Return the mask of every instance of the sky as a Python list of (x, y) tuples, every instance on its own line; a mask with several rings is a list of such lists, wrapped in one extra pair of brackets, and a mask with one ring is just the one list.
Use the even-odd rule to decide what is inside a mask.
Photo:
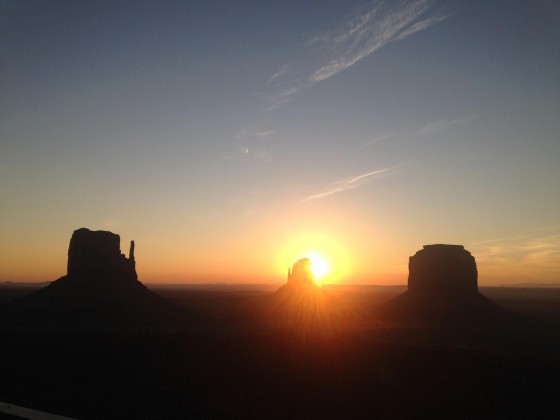
[(196, 0), (186, 1), (52, 1), (1, 0), (0, 5), (0, 281), (48, 281), (65, 275), (69, 239), (75, 229), (109, 230), (120, 235), (122, 252), (135, 239), (138, 277), (146, 283), (284, 282), (289, 266), (313, 252), (327, 259), (331, 269), (325, 283), (407, 284), (408, 258), (428, 243), (463, 244), (477, 260), (480, 285), (560, 282), (560, 3), (553, 1), (367, 1), (363, 0), (275, 1)]

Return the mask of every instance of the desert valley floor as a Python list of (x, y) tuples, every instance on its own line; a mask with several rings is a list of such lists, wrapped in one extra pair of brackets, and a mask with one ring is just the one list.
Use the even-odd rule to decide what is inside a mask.
[[(84, 331), (71, 327), (1, 324), (0, 339), (0, 401), (72, 418), (382, 418), (558, 418), (560, 406), (560, 289), (530, 288), (480, 288), (482, 293), (515, 315), (505, 322), (462, 325), (420, 325), (380, 321), (376, 308), (404, 291), (406, 287), (346, 286), (326, 286), (324, 290), (332, 307), (323, 311), (341, 311), (349, 316), (330, 316), (323, 320), (304, 320), (302, 315), (284, 322), (270, 318), (282, 313), (267, 310), (278, 286), (257, 286), (193, 285), (151, 288), (181, 309), (182, 321), (171, 326), (162, 325), (128, 330)], [(5, 284), (0, 290), (0, 308), (4, 311), (14, 299), (36, 290), (30, 287)]]

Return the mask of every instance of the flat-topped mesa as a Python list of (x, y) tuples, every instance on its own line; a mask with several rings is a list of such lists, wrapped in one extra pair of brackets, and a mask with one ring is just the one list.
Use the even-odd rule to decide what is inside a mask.
[(428, 294), (454, 294), (461, 295), (476, 294), (478, 290), (477, 280), (478, 274), (475, 258), (461, 245), (434, 244), (425, 246), (413, 256), (409, 257), (409, 268), (408, 289), (410, 293), (417, 294), (421, 293)]
[(468, 325), (477, 328), (485, 328), (486, 322), (501, 322), (510, 319), (510, 313), (478, 292), (477, 278), (478, 274), (474, 257), (460, 245), (435, 244), (425, 246), (409, 259), (409, 267), (408, 290), (379, 307), (379, 313), (380, 317), (396, 322), (404, 322), (418, 325), (435, 326)]
[(91, 231), (85, 228), (81, 228), (73, 232), (68, 251), (68, 259), (67, 272), (68, 276), (73, 278), (108, 279), (137, 280), (137, 275), (135, 270), (134, 249), (134, 241), (131, 242), (129, 260), (120, 251), (120, 236), (111, 232), (105, 231)]
[(311, 261), (307, 258), (303, 258), (294, 263), (292, 270), (288, 269), (288, 275), (287, 284), (291, 286), (316, 286), (314, 274), (311, 270)]
[(131, 242), (129, 258), (120, 252), (120, 236), (109, 231), (91, 231), (85, 228), (81, 228), (73, 232), (68, 251), (67, 275), (61, 277), (42, 289), (21, 298), (19, 305), (22, 312), (16, 317), (29, 327), (49, 330), (92, 331), (129, 331), (157, 326), (168, 326), (176, 321), (175, 316), (179, 314), (167, 300), (151, 291), (139, 281), (135, 270), (134, 241)]

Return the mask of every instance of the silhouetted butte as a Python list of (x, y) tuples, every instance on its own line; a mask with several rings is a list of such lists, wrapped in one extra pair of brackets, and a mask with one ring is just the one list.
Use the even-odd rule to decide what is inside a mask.
[(12, 309), (20, 311), (14, 323), (55, 329), (69, 327), (79, 329), (102, 329), (125, 328), (136, 325), (157, 323), (170, 315), (173, 310), (172, 305), (165, 299), (147, 289), (138, 279), (135, 267), (134, 248), (134, 241), (131, 241), (129, 257), (121, 253), (119, 235), (106, 231), (92, 231), (83, 227), (73, 232), (68, 252), (67, 274), (40, 290), (13, 302)]
[(311, 269), (311, 263), (310, 259), (306, 258), (302, 258), (293, 265), (292, 270), (288, 269), (287, 285), (289, 288), (316, 287), (316, 282), (315, 277)]
[(383, 305), (381, 309), (382, 314), (391, 319), (413, 323), (436, 323), (447, 324), (459, 323), (468, 324), (502, 317), (506, 315), (507, 311), (478, 292), (478, 272), (474, 257), (461, 245), (434, 244), (425, 246), (409, 259), (408, 291)]
[(307, 258), (302, 258), (293, 265), (292, 269), (288, 270), (287, 283), (281, 287), (277, 291), (266, 303), (265, 319), (267, 319), (269, 326), (288, 333), (293, 336), (303, 336), (309, 338), (325, 338), (332, 337), (341, 333), (345, 333), (353, 314), (341, 301), (336, 299), (326, 291), (317, 286), (314, 275), (311, 269), (311, 261)]

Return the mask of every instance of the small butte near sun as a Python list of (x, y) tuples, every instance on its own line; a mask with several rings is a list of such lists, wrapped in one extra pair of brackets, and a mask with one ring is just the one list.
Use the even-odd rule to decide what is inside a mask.
[(276, 263), (277, 271), (284, 279), (288, 269), (292, 267), (295, 262), (303, 258), (308, 258), (311, 263), (311, 270), (315, 278), (315, 282), (318, 287), (327, 284), (343, 282), (346, 277), (351, 274), (351, 260), (343, 245), (331, 238), (320, 234), (306, 234), (295, 239), (283, 247), (278, 254)]
[(322, 282), (322, 279), (326, 279), (331, 270), (330, 263), (327, 258), (315, 252), (311, 252), (310, 254), (306, 256), (310, 261), (312, 263), (310, 268), (315, 278), (316, 285), (321, 286)]

